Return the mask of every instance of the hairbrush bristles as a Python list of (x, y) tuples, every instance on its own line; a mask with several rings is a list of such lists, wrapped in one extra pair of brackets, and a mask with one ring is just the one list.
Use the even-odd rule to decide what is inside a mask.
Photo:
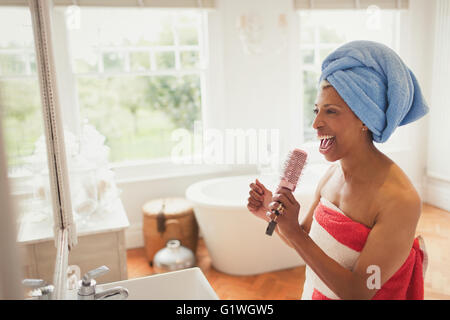
[(283, 176), (282, 174), (279, 187), (284, 187), (294, 191), (298, 182), (299, 178), (304, 167), (307, 159), (307, 153), (304, 151), (299, 149), (295, 149), (290, 152), (287, 159), (284, 164)]
[[(279, 188), (286, 188), (293, 192), (295, 191), (299, 178), (306, 163), (307, 157), (307, 153), (304, 151), (299, 149), (295, 149), (290, 152), (287, 159), (284, 164), (283, 176), (282, 176), (279, 184)], [(272, 235), (277, 225), (276, 218), (275, 218), (270, 221), (266, 230), (266, 234), (270, 236)], [(276, 209), (272, 209), (272, 211), (277, 216), (281, 213)]]

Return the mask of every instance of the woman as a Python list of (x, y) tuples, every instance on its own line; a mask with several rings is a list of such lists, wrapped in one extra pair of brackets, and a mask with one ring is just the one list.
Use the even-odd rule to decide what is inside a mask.
[(335, 162), (321, 179), (317, 187), (313, 204), (300, 223), (298, 217), (301, 206), (288, 189), (275, 190), (275, 195), (257, 180), (251, 186), (248, 209), (258, 217), (268, 221), (276, 216), (272, 213), (266, 216), (281, 203), (285, 209), (277, 219), (276, 231), (287, 244), (296, 250), (306, 263), (306, 277), (302, 299), (423, 299), (423, 273), (426, 267), (426, 256), (420, 245), (422, 240), (414, 237), (421, 210), (421, 199), (408, 177), (394, 162), (376, 148), (372, 141), (385, 142), (398, 125), (403, 125), (416, 120), (426, 114), (428, 110), (415, 77), (394, 51), (381, 44), (368, 41), (355, 41), (345, 44), (330, 54), (323, 63), (318, 94), (314, 109), (316, 115), (313, 125), (321, 142), (319, 150), (329, 162)]

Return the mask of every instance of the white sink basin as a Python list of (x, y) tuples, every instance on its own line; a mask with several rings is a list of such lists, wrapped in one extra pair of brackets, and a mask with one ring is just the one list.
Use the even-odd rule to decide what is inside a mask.
[(127, 288), (129, 292), (128, 299), (135, 300), (218, 300), (219, 298), (210, 285), (200, 268), (196, 267), (187, 269), (154, 275), (133, 279), (97, 285), (97, 293), (113, 287), (120, 286)]

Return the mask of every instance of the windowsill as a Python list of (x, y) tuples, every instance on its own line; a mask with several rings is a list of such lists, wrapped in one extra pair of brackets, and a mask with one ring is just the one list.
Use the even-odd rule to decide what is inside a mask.
[(233, 170), (232, 165), (221, 164), (204, 164), (200, 163), (184, 164), (176, 164), (167, 159), (161, 160), (123, 163), (112, 165), (111, 168), (115, 173), (115, 179), (116, 183), (120, 184), (154, 180), (171, 179), (181, 177), (218, 173), (228, 173)]
[[(212, 174), (221, 174), (233, 172), (236, 166), (225, 164), (203, 164), (201, 157), (193, 157), (192, 163), (184, 164), (177, 164), (172, 162), (170, 158), (153, 160), (131, 161), (110, 164), (110, 169), (115, 173), (115, 183), (120, 184), (167, 179), (190, 176)], [(19, 197), (27, 197), (33, 194), (32, 186), (28, 183), (31, 175), (25, 174), (10, 177), (11, 185), (12, 195)], [(237, 171), (246, 171), (245, 170), (235, 170)]]

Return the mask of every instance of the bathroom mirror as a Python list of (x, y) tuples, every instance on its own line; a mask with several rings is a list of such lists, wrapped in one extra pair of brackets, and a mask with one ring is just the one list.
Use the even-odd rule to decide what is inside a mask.
[(41, 98), (37, 67), (35, 46), (30, 9), (26, 6), (15, 7), (7, 6), (0, 6), (0, 102), (2, 106), (2, 115), (1, 120), (3, 125), (4, 143), (7, 158), (9, 183), (11, 187), (11, 197), (15, 201), (17, 210), (15, 219), (17, 226), (17, 240), (21, 251), (23, 266), (23, 276), (31, 278), (39, 277), (51, 283), (53, 279), (54, 258), (43, 253), (42, 248), (47, 246), (49, 251), (56, 252), (55, 244), (53, 240), (54, 219), (53, 214), (53, 203), (51, 199), (49, 174), (44, 123), (44, 113)]
[(63, 298), (65, 293), (68, 250), (76, 244), (76, 235), (72, 220), (72, 210), (63, 133), (52, 43), (51, 2), (32, 0), (22, 7), (0, 6), (1, 23), (0, 64), (0, 73), (1, 103), (3, 107), (2, 120), (4, 131), (9, 182), (11, 186), (11, 197), (18, 207), (15, 219), (17, 224), (17, 239), (23, 264), (22, 269), (24, 278), (43, 279), (45, 283), (55, 285), (55, 298)]
[[(68, 256), (68, 264), (80, 265), (78, 276), (103, 264), (114, 270), (98, 282), (125, 280), (127, 276), (124, 231), (129, 223), (114, 182), (114, 175), (108, 165), (108, 158), (117, 162), (170, 156), (172, 130), (178, 126), (190, 126), (194, 120), (200, 117), (203, 50), (202, 17), (198, 11), (185, 9), (179, 17), (175, 11), (143, 7), (166, 5), (144, 3), (140, 8), (135, 1), (128, 1), (129, 7), (115, 8), (105, 1), (88, 1), (76, 6), (72, 1), (0, 0), (0, 98), (4, 109), (2, 118), (12, 197), (18, 204), (17, 216), (18, 238), (24, 263), (23, 272), (25, 278), (41, 278), (50, 283), (54, 282), (56, 249), (55, 232), (66, 223), (76, 225), (76, 233), (81, 239)], [(173, 99), (180, 91), (170, 95), (167, 103), (176, 111), (180, 105), (190, 112), (195, 109), (195, 117), (181, 121), (175, 112), (165, 115), (155, 106), (150, 107), (148, 101), (174, 85), (180, 90), (191, 89), (186, 100)], [(124, 18), (134, 22), (128, 31), (117, 25), (117, 21)], [(150, 121), (159, 126), (153, 131), (146, 130)], [(158, 89), (145, 97), (144, 91), (149, 87)], [(84, 234), (98, 234), (95, 239), (87, 239)], [(158, 147), (142, 148), (149, 143), (158, 143)], [(203, 0), (189, 6), (202, 6)], [(48, 71), (51, 75), (50, 80), (44, 77)], [(52, 113), (56, 108), (58, 115), (56, 119)], [(127, 94), (115, 94), (125, 89)], [(46, 55), (50, 55), (50, 59), (42, 59)], [(158, 105), (167, 101), (158, 101)], [(143, 148), (147, 153), (142, 155)]]

